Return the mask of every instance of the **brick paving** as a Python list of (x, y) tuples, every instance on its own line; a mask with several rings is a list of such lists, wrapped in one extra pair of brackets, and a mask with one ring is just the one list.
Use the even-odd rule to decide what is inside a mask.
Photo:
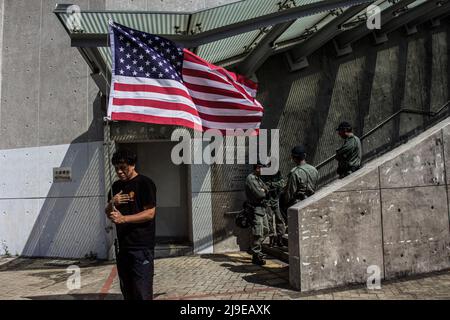
[[(155, 265), (154, 293), (157, 300), (172, 300), (176, 299), (199, 300), (205, 299), (224, 300), (289, 300), (293, 299), (310, 300), (355, 300), (450, 299), (450, 270), (418, 277), (386, 282), (382, 282), (382, 290), (369, 290), (362, 286), (356, 286), (310, 293), (302, 293), (294, 290), (290, 287), (288, 279), (288, 265), (277, 260), (268, 260), (267, 264), (261, 267), (252, 265), (250, 256), (245, 252), (236, 253), (157, 259)], [(66, 282), (70, 274), (66, 272), (66, 266), (56, 265), (52, 259), (0, 258), (0, 299), (122, 299), (116, 270), (114, 264), (109, 262), (83, 261), (77, 262), (81, 271), (81, 289), (67, 290)]]

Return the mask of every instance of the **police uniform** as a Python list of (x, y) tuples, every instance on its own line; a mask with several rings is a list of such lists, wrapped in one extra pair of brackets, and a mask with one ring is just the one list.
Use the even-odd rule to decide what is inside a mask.
[[(336, 159), (338, 162), (338, 167), (337, 172), (340, 178), (343, 178), (356, 171), (360, 168), (361, 164), (362, 151), (360, 139), (353, 134), (347, 137), (346, 137), (342, 146), (342, 147), (336, 150)], [(348, 123), (344, 122), (335, 130), (351, 129), (351, 127)]]
[(269, 229), (267, 217), (267, 204), (266, 200), (268, 188), (261, 179), (260, 177), (253, 173), (252, 173), (246, 178), (245, 189), (247, 203), (251, 208), (253, 213), (252, 222), (252, 232), (253, 238), (250, 250), (253, 256), (253, 263), (264, 264), (262, 256), (262, 243), (269, 232)]
[(269, 175), (261, 176), (261, 178), (267, 186), (269, 191), (267, 198), (267, 217), (269, 225), (270, 234), (273, 238), (277, 240), (278, 244), (281, 244), (281, 238), (285, 233), (285, 228), (286, 222), (281, 213), (279, 201), (281, 192), (285, 185), (285, 181), (282, 177), (281, 173), (279, 171), (274, 175)]
[(317, 169), (311, 165), (306, 163), (297, 166), (292, 169), (289, 174), (287, 183), (286, 188), (286, 199), (289, 206), (293, 205), (297, 202), (301, 201), (314, 194), (316, 189), (319, 175)]

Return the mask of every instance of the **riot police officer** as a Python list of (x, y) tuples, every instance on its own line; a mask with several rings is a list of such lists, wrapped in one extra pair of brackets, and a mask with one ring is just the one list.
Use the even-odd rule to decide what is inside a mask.
[(347, 122), (342, 122), (336, 130), (338, 134), (344, 141), (343, 146), (336, 151), (336, 159), (338, 162), (338, 167), (337, 172), (340, 179), (341, 179), (356, 171), (360, 168), (361, 164), (361, 160), (362, 152), (361, 143), (359, 138), (353, 134), (352, 126)]
[(285, 185), (285, 182), (279, 170), (276, 174), (272, 175), (262, 175), (261, 178), (268, 188), (267, 201), (267, 217), (269, 225), (270, 235), (270, 242), (271, 246), (277, 245), (278, 246), (283, 246), (282, 236), (285, 234), (286, 222), (281, 214), (279, 201), (281, 193)]
[(254, 171), (246, 177), (245, 190), (247, 201), (247, 205), (251, 208), (252, 214), (252, 242), (250, 250), (252, 254), (252, 263), (259, 265), (264, 265), (266, 262), (262, 253), (262, 244), (269, 231), (267, 216), (267, 202), (268, 186), (260, 179), (262, 164), (258, 162), (254, 167)]
[(316, 168), (306, 162), (306, 152), (302, 146), (295, 146), (291, 152), (292, 158), (296, 165), (289, 173), (284, 195), (287, 206), (288, 207), (313, 195), (317, 187), (318, 179), (318, 172)]

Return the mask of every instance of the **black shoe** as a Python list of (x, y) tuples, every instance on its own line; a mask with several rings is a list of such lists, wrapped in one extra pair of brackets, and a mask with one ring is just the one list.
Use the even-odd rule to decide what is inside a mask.
[(262, 257), (258, 255), (254, 255), (252, 259), (252, 263), (258, 265), (260, 265), (261, 266), (266, 264), (266, 262)]

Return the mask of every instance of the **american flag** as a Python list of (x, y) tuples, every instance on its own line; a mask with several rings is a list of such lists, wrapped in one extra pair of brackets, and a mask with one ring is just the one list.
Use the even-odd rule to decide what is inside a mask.
[(263, 106), (255, 99), (257, 86), (253, 81), (209, 63), (188, 50), (165, 38), (129, 28), (110, 21), (110, 40), (113, 60), (111, 90), (107, 116), (112, 120), (121, 120), (181, 126), (203, 131), (209, 129), (227, 130), (244, 129), (258, 129), (263, 115)]

